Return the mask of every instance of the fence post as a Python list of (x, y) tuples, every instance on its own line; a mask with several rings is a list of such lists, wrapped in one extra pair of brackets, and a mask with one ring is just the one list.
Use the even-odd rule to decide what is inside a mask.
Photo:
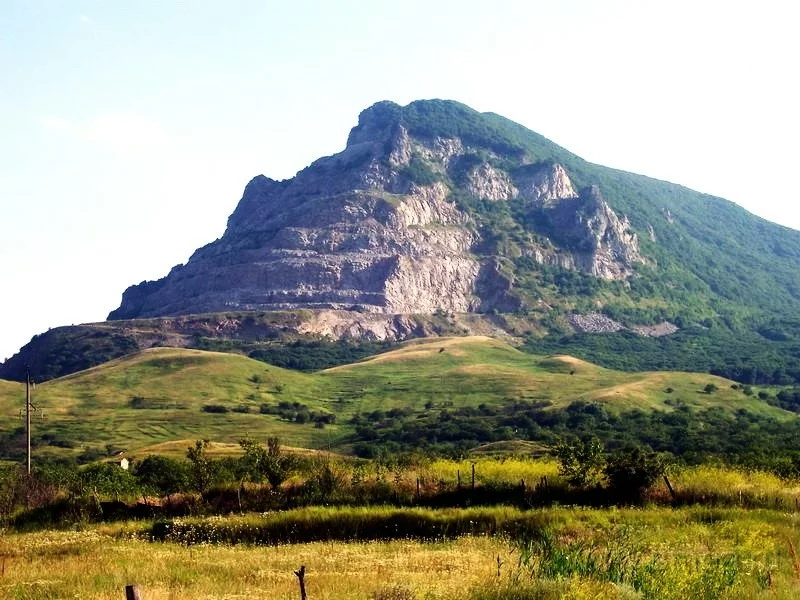
[(672, 486), (666, 474), (663, 477), (664, 481), (673, 500), (675, 500), (676, 496)]
[(300, 590), (301, 600), (307, 600), (307, 596), (306, 594), (304, 578), (305, 574), (305, 566), (301, 564), (299, 571), (294, 571), (295, 575), (298, 577)]
[(460, 491), (461, 487), (461, 480), (460, 469), (458, 469), (457, 472), (457, 487)]
[(137, 585), (126, 585), (125, 591), (126, 593), (126, 600), (142, 600)]
[(472, 463), (472, 471), (471, 486), (474, 491), (475, 488), (475, 463)]

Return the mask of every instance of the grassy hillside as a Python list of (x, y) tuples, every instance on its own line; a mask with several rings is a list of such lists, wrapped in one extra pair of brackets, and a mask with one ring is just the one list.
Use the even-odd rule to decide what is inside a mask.
[[(204, 438), (232, 444), (246, 434), (258, 438), (276, 434), (291, 447), (349, 449), (374, 435), (385, 436), (377, 442), (398, 442), (399, 429), (413, 425), (435, 432), (436, 424), (452, 418), (471, 418), (470, 423), (506, 421), (505, 429), (492, 428), (492, 435), (471, 432), (465, 423), (460, 441), (472, 443), (531, 437), (510, 421), (526, 411), (536, 416), (591, 410), (607, 419), (638, 409), (663, 413), (712, 410), (732, 418), (739, 411), (777, 422), (794, 420), (793, 415), (731, 388), (731, 381), (704, 374), (678, 373), (629, 373), (610, 370), (567, 356), (532, 356), (490, 337), (466, 337), (416, 341), (361, 362), (312, 374), (277, 368), (239, 355), (170, 348), (152, 349), (37, 386), (33, 399), (45, 414), (34, 419), (34, 439), (38, 453), (80, 455), (93, 459), (123, 449), (134, 451), (168, 441)], [(0, 412), (15, 416), (24, 403), (24, 385), (0, 381)], [(3, 456), (19, 455), (22, 422), (6, 420), (0, 430)], [(702, 391), (710, 383), (718, 388), (712, 394)]]

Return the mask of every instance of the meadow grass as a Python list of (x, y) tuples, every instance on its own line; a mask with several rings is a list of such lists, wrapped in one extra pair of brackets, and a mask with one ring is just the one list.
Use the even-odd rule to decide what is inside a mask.
[(757, 506), (782, 505), (786, 510), (800, 510), (800, 483), (796, 480), (786, 480), (765, 471), (710, 465), (673, 468), (669, 476), (676, 493), (685, 501), (707, 504), (721, 503), (730, 505)]
[(420, 470), (420, 474), (424, 477), (435, 480), (444, 480), (451, 483), (457, 480), (459, 473), (464, 486), (471, 484), (471, 472), (474, 464), (476, 479), (476, 484), (516, 484), (523, 480), (529, 485), (537, 484), (544, 476), (553, 481), (558, 481), (558, 463), (555, 459), (544, 457), (539, 459), (507, 458), (483, 458), (467, 459), (459, 461), (440, 459), (432, 461), (428, 467)]
[(250, 599), (257, 598), (295, 599), (299, 597), (297, 579), (293, 573), (301, 564), (307, 567), (306, 584), (310, 600), (365, 600), (385, 590), (400, 587), (410, 590), (417, 597), (441, 598), (464, 597), (468, 590), (491, 575), (493, 557), (505, 549), (501, 541), (487, 538), (465, 538), (446, 543), (424, 544), (407, 541), (384, 543), (345, 543), (327, 542), (267, 547), (218, 545), (182, 546), (178, 544), (153, 544), (145, 541), (111, 537), (97, 529), (79, 532), (54, 532), (25, 536), (9, 536), (0, 543), (0, 552), (7, 556), (5, 574), (0, 580), (0, 597), (18, 600), (40, 600), (60, 598), (80, 598), (84, 600), (121, 600), (126, 584), (137, 583), (144, 600)]
[[(188, 599), (297, 598), (297, 583), (292, 571), (306, 565), (309, 600), (369, 599), (400, 600), (408, 598), (497, 600), (575, 598), (670, 600), (682, 598), (725, 599), (796, 598), (800, 592), (800, 566), (794, 550), (800, 543), (799, 517), (769, 510), (688, 508), (586, 509), (564, 507), (524, 512), (507, 509), (486, 509), (498, 520), (533, 517), (542, 528), (518, 536), (467, 536), (429, 543), (406, 539), (389, 541), (323, 541), (262, 546), (251, 544), (150, 542), (143, 538), (148, 523), (125, 523), (92, 527), (82, 530), (22, 534), (6, 533), (0, 538), (0, 556), (5, 558), (5, 569), (0, 580), (0, 598), (32, 600), (59, 598), (110, 600), (121, 598), (124, 584), (137, 582), (145, 600)], [(319, 508), (273, 515), (252, 515), (214, 520), (218, 526), (277, 519), (320, 522), (340, 520), (343, 510)], [(474, 511), (429, 511), (431, 519), (455, 519), (478, 514)], [(389, 508), (349, 512), (363, 516), (386, 514)]]

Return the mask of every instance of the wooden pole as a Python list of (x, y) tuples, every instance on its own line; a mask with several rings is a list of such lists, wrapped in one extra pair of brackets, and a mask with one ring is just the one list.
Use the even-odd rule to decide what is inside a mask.
[(304, 578), (305, 574), (305, 566), (301, 564), (299, 571), (294, 571), (295, 575), (298, 577), (300, 590), (301, 600), (307, 600), (307, 596), (306, 594)]
[(461, 479), (460, 470), (461, 469), (457, 470), (457, 487), (460, 491), (461, 487)]
[(31, 426), (30, 411), (31, 405), (30, 382), (30, 370), (26, 365), (26, 429), (27, 455), (27, 474), (31, 475)]
[(421, 498), (420, 491), (420, 479), (418, 478), (416, 478), (416, 496), (418, 503), (420, 499)]
[(474, 491), (475, 485), (475, 463), (472, 463), (471, 472), (471, 486)]
[(126, 600), (142, 600), (137, 585), (127, 585), (125, 589), (126, 593)]
[(676, 496), (673, 488), (666, 474), (663, 477), (664, 481), (673, 500), (675, 500)]

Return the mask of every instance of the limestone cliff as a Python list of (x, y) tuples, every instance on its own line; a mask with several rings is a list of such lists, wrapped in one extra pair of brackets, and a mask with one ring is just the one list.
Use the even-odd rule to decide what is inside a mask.
[(300, 307), (340, 309), (397, 314), (518, 310), (526, 301), (516, 292), (514, 271), (503, 266), (503, 251), (485, 251), (486, 226), (472, 201), (512, 204), (528, 216), (528, 228), (539, 235), (522, 242), (520, 252), (541, 263), (581, 270), (601, 278), (614, 279), (629, 277), (635, 262), (641, 262), (637, 238), (626, 218), (616, 215), (595, 186), (577, 193), (564, 167), (477, 138), (468, 132), (457, 135), (405, 123), (392, 103), (380, 103), (363, 112), (342, 153), (320, 159), (285, 182), (257, 176), (248, 185), (221, 238), (196, 251), (187, 263), (176, 267), (162, 280), (134, 285), (124, 293), (121, 306), (108, 316), (117, 319), (236, 310), (271, 310)]

